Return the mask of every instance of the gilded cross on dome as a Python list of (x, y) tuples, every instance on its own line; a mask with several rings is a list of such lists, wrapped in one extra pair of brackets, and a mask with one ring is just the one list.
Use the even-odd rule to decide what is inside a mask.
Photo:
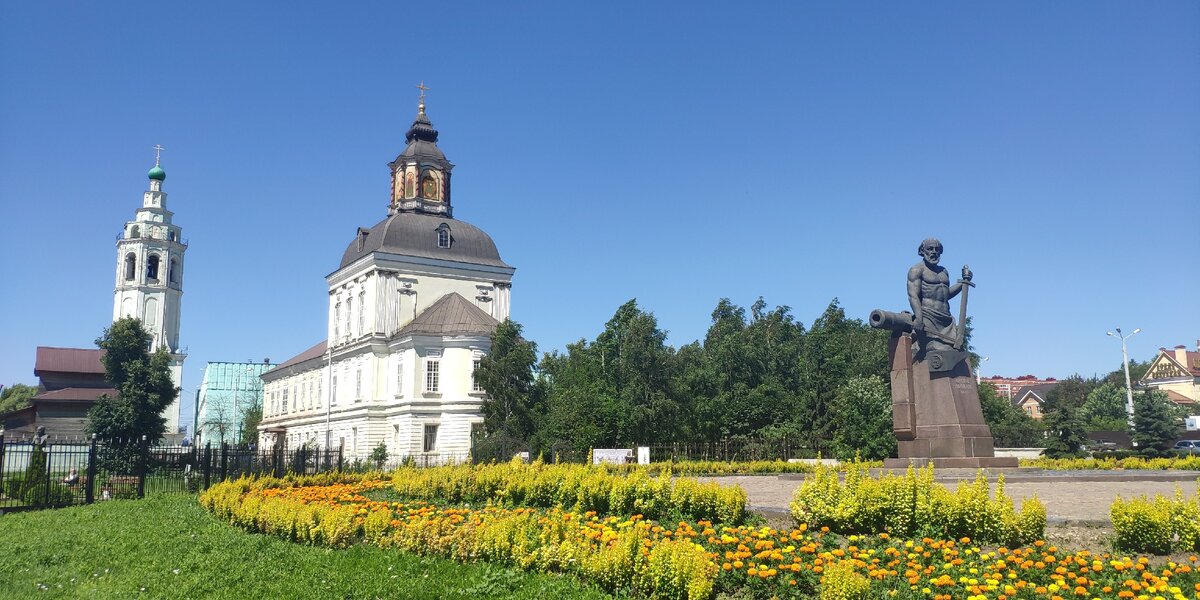
[(156, 154), (156, 162), (155, 166), (160, 166), (160, 155), (162, 150), (164, 150), (164, 147), (157, 143), (154, 147)]
[(432, 89), (425, 86), (423, 81), (416, 87), (420, 90), (419, 103), (419, 113), (424, 114), (425, 102), (425, 92), (429, 91)]

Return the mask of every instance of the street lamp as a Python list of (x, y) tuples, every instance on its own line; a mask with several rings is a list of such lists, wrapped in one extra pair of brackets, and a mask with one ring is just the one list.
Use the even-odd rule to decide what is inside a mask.
[(979, 364), (975, 367), (977, 380), (977, 385), (981, 384), (981, 371), (984, 363), (986, 363), (991, 357), (981, 357)]
[(1136, 328), (1134, 331), (1127, 335), (1122, 334), (1121, 328), (1115, 328), (1115, 334), (1111, 331), (1107, 332), (1107, 336), (1118, 337), (1121, 341), (1124, 371), (1127, 393), (1127, 401), (1126, 408), (1128, 419), (1128, 423), (1131, 429), (1134, 427), (1134, 409), (1131, 382), (1129, 372), (1129, 364), (1126, 340), (1140, 332), (1140, 328)]

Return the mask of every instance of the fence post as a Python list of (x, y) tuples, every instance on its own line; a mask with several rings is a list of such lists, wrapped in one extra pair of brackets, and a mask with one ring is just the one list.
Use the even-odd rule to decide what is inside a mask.
[(137, 495), (139, 499), (144, 498), (145, 490), (145, 481), (148, 465), (148, 458), (149, 448), (146, 436), (143, 435), (139, 444)]
[(93, 433), (90, 441), (88, 453), (88, 459), (86, 469), (85, 500), (86, 505), (94, 503), (94, 496), (96, 472), (97, 448), (97, 443), (96, 434)]
[(0, 489), (2, 489), (4, 472), (5, 444), (3, 431), (0, 431)]
[(228, 472), (227, 474), (228, 442), (222, 442), (220, 448), (220, 480), (224, 482), (227, 478)]
[(212, 453), (211, 442), (207, 442), (204, 450), (203, 459), (203, 489), (207, 490), (210, 485), (212, 462)]
[(337, 469), (339, 472), (343, 470), (343, 458), (344, 442), (339, 445), (338, 454), (338, 467)]

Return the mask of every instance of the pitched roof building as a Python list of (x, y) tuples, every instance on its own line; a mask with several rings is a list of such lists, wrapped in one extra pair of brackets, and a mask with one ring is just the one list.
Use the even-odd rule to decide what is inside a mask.
[(6, 435), (31, 436), (39, 426), (44, 426), (52, 439), (82, 440), (85, 436), (86, 414), (101, 395), (113, 396), (117, 393), (106, 380), (102, 359), (104, 351), (96, 349), (37, 347), (34, 373), (39, 379), (38, 394), (30, 400), (30, 406), (0, 416)]
[(478, 227), (453, 217), (451, 182), (452, 165), (437, 145), (438, 134), (426, 115), (423, 95), (418, 113), (406, 135), (406, 148), (388, 165), (391, 182), (387, 216), (371, 227), (359, 227), (341, 257), (337, 269), (326, 277), (328, 287), (327, 338), (262, 375), (265, 393), (259, 444), (265, 446), (342, 448), (348, 459), (363, 459), (382, 442), (392, 460), (419, 455), (423, 462), (466, 460), (474, 430), (482, 425), (483, 390), (474, 383), (473, 371), (490, 348), (490, 336), (498, 323), (508, 317), (513, 268), (502, 260), (493, 239)]
[(1164, 391), (1169, 399), (1177, 404), (1195, 408), (1194, 414), (1200, 414), (1200, 340), (1197, 340), (1197, 351), (1190, 351), (1183, 345), (1177, 345), (1172, 349), (1160, 348), (1158, 353), (1152, 361), (1144, 377), (1138, 382), (1138, 386)]

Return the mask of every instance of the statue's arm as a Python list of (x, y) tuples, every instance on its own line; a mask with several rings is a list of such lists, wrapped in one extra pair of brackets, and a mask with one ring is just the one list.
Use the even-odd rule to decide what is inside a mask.
[(948, 295), (948, 299), (952, 299), (962, 290), (964, 285), (971, 286), (975, 285), (972, 283), (973, 275), (968, 266), (964, 265), (962, 271), (962, 279), (949, 288)]
[(910, 305), (913, 311), (914, 319), (914, 327), (918, 330), (923, 329), (923, 321), (921, 311), (921, 302), (920, 295), (922, 272), (922, 265), (918, 264), (911, 268), (907, 277), (907, 289)]
[(948, 291), (948, 295), (947, 299), (953, 299), (961, 290), (963, 285), (961, 281), (950, 286)]

